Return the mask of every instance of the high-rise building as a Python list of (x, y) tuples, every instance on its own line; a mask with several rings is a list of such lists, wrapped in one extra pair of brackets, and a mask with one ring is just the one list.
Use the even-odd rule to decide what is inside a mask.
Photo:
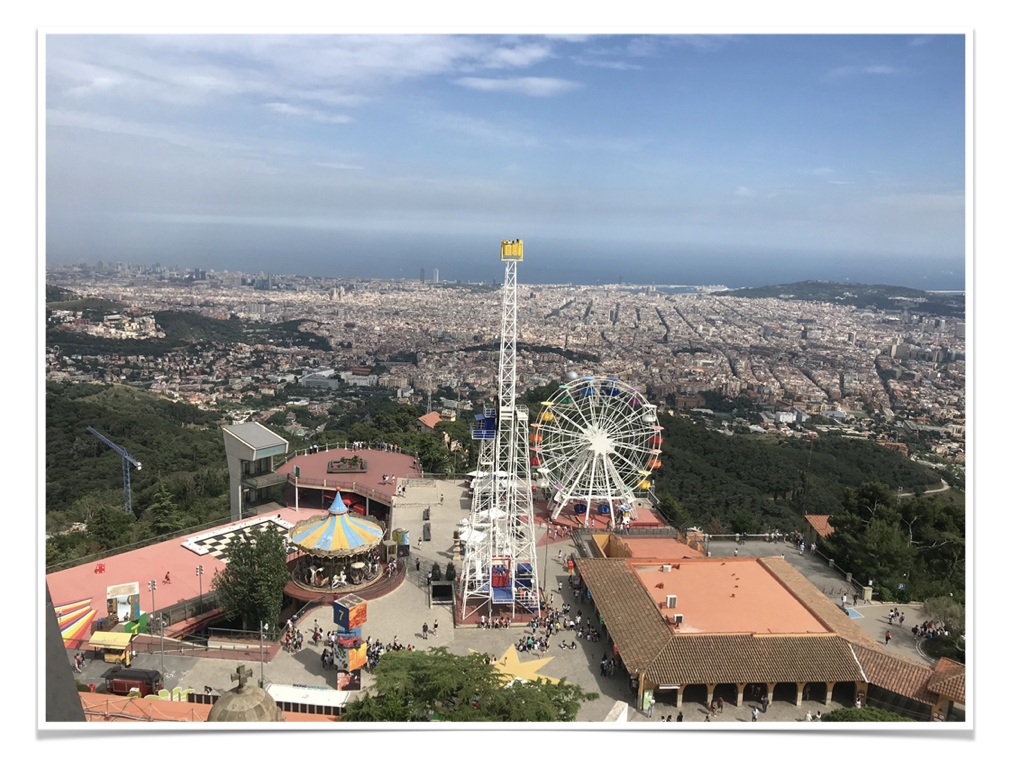
[(433, 282), (435, 283), (439, 283), (439, 271), (436, 267), (433, 272)]
[(425, 268), (421, 268), (420, 273), (420, 279), (421, 283), (425, 283)]

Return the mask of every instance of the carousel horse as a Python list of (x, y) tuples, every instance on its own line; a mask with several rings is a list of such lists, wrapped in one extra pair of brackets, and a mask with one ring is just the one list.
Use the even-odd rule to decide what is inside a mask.
[(314, 569), (312, 566), (307, 569), (307, 582), (314, 585), (322, 585), (323, 581), (322, 574), (324, 569), (322, 567)]

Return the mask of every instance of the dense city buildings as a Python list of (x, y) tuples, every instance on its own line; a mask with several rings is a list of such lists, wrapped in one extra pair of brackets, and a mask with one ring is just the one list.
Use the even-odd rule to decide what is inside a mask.
[[(639, 385), (650, 399), (667, 408), (703, 408), (707, 391), (729, 399), (745, 396), (757, 412), (725, 426), (788, 433), (813, 418), (827, 428), (895, 443), (899, 432), (914, 431), (936, 455), (963, 460), (966, 361), (963, 322), (914, 310), (921, 299), (907, 299), (900, 311), (774, 298), (750, 299), (721, 294), (719, 286), (689, 294), (626, 286), (523, 285), (520, 298), (519, 319), (521, 346), (518, 373), (520, 391), (549, 382), (574, 369), (582, 375), (616, 375)], [(299, 321), (298, 330), (324, 337), (322, 347), (212, 342), (157, 357), (112, 354), (76, 355), (50, 345), (47, 350), (47, 380), (123, 382), (202, 405), (219, 408), (280, 392), (290, 382), (332, 393), (340, 386), (381, 389), (404, 402), (421, 402), (443, 388), (473, 397), (492, 393), (500, 306), (493, 285), (440, 282), (435, 281), (321, 278), (290, 275), (255, 275), (194, 269), (85, 264), (49, 267), (47, 281), (85, 296), (108, 299), (125, 310), (87, 317), (80, 310), (51, 311), (47, 327), (114, 338), (161, 339), (166, 332), (154, 318), (160, 311), (187, 311), (215, 319), (269, 324)], [(442, 403), (448, 418), (471, 405), (469, 399)]]

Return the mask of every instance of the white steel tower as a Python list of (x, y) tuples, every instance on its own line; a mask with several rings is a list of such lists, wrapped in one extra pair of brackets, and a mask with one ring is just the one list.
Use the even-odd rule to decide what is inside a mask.
[(514, 619), (516, 612), (536, 611), (540, 605), (539, 585), (534, 566), (536, 560), (528, 444), (529, 436), (528, 409), (516, 406), (517, 265), (523, 258), (523, 242), (502, 240), (501, 259), (505, 264), (505, 278), (502, 295), (502, 326), (498, 376), (498, 410), (484, 410), (473, 436), (482, 440), (471, 519), (463, 531), (467, 554), (463, 566), (463, 618), (486, 606), (489, 614), (497, 606), (508, 606)]

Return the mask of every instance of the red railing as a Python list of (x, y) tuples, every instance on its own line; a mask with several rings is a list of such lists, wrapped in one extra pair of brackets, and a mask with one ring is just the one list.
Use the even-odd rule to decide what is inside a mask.
[(294, 474), (290, 472), (287, 476), (288, 482), (301, 488), (331, 490), (339, 488), (344, 491), (349, 491), (359, 493), (369, 498), (390, 505), (394, 492), (386, 494), (365, 484), (353, 481), (345, 481), (335, 478), (330, 479), (302, 476), (296, 481)]

